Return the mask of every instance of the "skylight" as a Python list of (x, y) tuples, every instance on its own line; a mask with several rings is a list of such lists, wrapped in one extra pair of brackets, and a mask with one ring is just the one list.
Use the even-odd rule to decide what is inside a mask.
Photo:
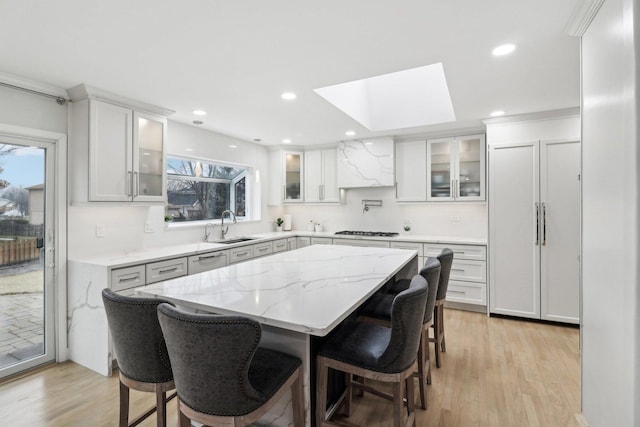
[(429, 125), (455, 121), (455, 115), (444, 73), (442, 63), (435, 64), (320, 88), (313, 90), (319, 95), (372, 131), (379, 131)]

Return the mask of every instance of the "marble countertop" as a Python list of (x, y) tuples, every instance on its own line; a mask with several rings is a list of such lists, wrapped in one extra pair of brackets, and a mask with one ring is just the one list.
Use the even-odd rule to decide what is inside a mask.
[(116, 253), (97, 257), (76, 257), (70, 260), (101, 266), (107, 268), (119, 268), (178, 257), (196, 255), (214, 251), (227, 249), (266, 241), (298, 236), (303, 237), (317, 237), (339, 239), (415, 242), (422, 242), (448, 244), (487, 245), (486, 239), (406, 234), (400, 234), (394, 237), (375, 237), (336, 235), (332, 232), (288, 231), (290, 232), (272, 232), (252, 234), (245, 236), (229, 236), (228, 239), (233, 239), (239, 237), (251, 237), (253, 240), (230, 244), (225, 244), (213, 242), (201, 242), (186, 244), (171, 245), (145, 249), (129, 252)]
[(142, 287), (135, 290), (138, 295), (165, 298), (177, 304), (220, 314), (232, 314), (248, 316), (264, 324), (323, 337), (406, 265), (416, 259), (417, 251), (383, 248), (314, 245), (201, 273), (174, 279)]

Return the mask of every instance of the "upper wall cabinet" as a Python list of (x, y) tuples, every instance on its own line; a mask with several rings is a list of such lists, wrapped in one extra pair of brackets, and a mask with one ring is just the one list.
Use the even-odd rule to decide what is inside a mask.
[(401, 201), (426, 201), (427, 189), (427, 166), (426, 161), (427, 141), (425, 139), (414, 141), (404, 141), (395, 143), (395, 164), (396, 186), (396, 200)]
[(305, 174), (305, 201), (313, 203), (318, 202), (322, 203), (339, 202), (339, 193), (337, 183), (337, 173), (336, 169), (337, 163), (337, 148), (327, 148), (325, 149), (312, 150), (304, 152)]
[(360, 187), (394, 186), (394, 163), (393, 159), (394, 151), (393, 139), (387, 137), (343, 142), (339, 143), (337, 153), (337, 170), (338, 188)]
[(480, 201), (485, 200), (485, 135), (472, 135), (460, 137), (427, 140), (427, 201)]
[(165, 148), (167, 124), (165, 116), (153, 113), (171, 113), (167, 110), (151, 107), (144, 110), (124, 105), (121, 100), (108, 101), (102, 96), (93, 96), (85, 86), (70, 89), (72, 97), (69, 138), (69, 153), (70, 189), (72, 202), (96, 201), (101, 202), (166, 202)]
[(269, 163), (271, 172), (269, 175), (269, 205), (277, 205), (283, 203), (301, 203), (304, 199), (303, 191), (304, 185), (304, 169), (303, 164), (304, 160), (304, 156), (302, 152), (285, 151), (270, 151)]

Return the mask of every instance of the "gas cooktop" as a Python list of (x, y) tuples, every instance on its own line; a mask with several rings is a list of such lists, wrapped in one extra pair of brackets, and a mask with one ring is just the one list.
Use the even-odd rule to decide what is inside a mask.
[(341, 231), (334, 234), (337, 235), (350, 235), (357, 236), (380, 237), (393, 237), (398, 235), (398, 233), (392, 232), (386, 232), (364, 231)]

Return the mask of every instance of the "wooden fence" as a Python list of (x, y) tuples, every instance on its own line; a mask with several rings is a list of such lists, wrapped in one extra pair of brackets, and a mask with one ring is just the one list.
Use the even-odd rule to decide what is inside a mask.
[(0, 239), (0, 266), (14, 265), (31, 261), (38, 260), (40, 256), (40, 248), (37, 247), (37, 240), (34, 238), (18, 238), (16, 239)]

